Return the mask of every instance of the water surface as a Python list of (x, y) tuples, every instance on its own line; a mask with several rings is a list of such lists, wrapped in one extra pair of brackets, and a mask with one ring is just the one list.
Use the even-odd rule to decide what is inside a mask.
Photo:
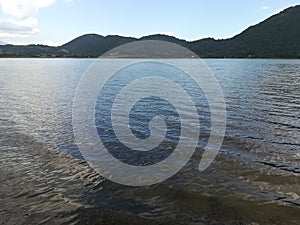
[(300, 101), (300, 60), (221, 59), (209, 59), (205, 60), (219, 81), (224, 93), (227, 106), (228, 122), (225, 141), (217, 159), (206, 171), (200, 173), (196, 170), (209, 134), (209, 113), (206, 103), (199, 104), (203, 118), (200, 143), (192, 159), (186, 167), (173, 177), (162, 183), (151, 187), (135, 188), (123, 186), (109, 182), (96, 173), (84, 162), (76, 145), (72, 129), (72, 104), (76, 88), (84, 72), (94, 59), (0, 59), (0, 222), (5, 224), (68, 223), (81, 224), (88, 221), (92, 223), (153, 224), (161, 223), (198, 224), (250, 224), (255, 222), (259, 224), (299, 224), (300, 218)]

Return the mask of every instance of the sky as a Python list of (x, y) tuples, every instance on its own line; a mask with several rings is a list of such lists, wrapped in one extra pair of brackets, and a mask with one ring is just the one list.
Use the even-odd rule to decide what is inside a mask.
[(300, 0), (180, 0), (62, 0), (0, 0), (0, 42), (15, 44), (44, 44), (55, 46), (65, 43), (81, 35), (89, 33), (95, 33), (103, 35), (115, 34), (124, 36), (141, 37), (146, 35), (160, 33), (174, 36), (191, 41), (203, 38), (212, 37), (216, 39), (222, 39), (231, 37), (239, 33), (248, 27), (262, 21), (272, 15), (281, 11), (286, 8), (300, 4)]

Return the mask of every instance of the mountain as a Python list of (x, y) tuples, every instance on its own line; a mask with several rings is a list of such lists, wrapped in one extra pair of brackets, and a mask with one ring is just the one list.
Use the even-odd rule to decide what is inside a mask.
[(257, 25), (250, 27), (240, 34), (229, 40), (232, 48), (239, 49), (240, 52), (237, 53), (242, 56), (246, 56), (250, 54), (255, 57), (287, 57), (285, 58), (294, 57), (300, 57), (300, 28), (299, 24), (300, 18), (300, 6), (296, 6), (288, 9), (278, 14), (273, 16), (262, 22)]
[(181, 45), (185, 47), (187, 47), (187, 41), (183, 40), (184, 39), (179, 39), (175, 37), (167, 35), (161, 34), (153, 34), (155, 35), (151, 35), (140, 38), (139, 40), (156, 40), (165, 41)]
[(56, 47), (52, 47), (44, 45), (14, 45), (6, 44), (8, 45), (4, 45), (0, 46), (0, 57), (61, 57), (67, 54), (66, 53), (66, 52)]
[(221, 40), (215, 40), (211, 38), (195, 41), (190, 44), (190, 49), (201, 57), (216, 57), (239, 58), (253, 57), (254, 58), (300, 58), (300, 28), (299, 24), (300, 18), (300, 4), (299, 6), (291, 7), (273, 16), (254, 26), (250, 27), (241, 33), (229, 39)]
[(51, 47), (43, 45), (28, 45), (24, 46), (4, 45), (0, 46), (0, 57), (97, 57), (118, 46), (135, 41), (148, 40), (161, 40), (181, 45), (188, 48), (201, 57), (236, 58), (300, 58), (300, 28), (299, 24), (300, 18), (300, 5), (288, 8), (281, 12), (272, 16), (258, 24), (250, 27), (236, 36), (228, 39), (216, 40), (212, 38), (206, 38), (190, 42), (167, 35), (158, 34), (146, 36), (141, 38), (125, 37), (114, 35), (103, 36), (96, 34), (85, 34), (59, 47)]
[(105, 37), (100, 35), (94, 34), (88, 34), (81, 36), (59, 47), (62, 51), (67, 52), (72, 56), (83, 57), (97, 57), (112, 49), (116, 47), (127, 43), (132, 42), (137, 40), (136, 38), (117, 36), (119, 35), (109, 35)]
[(97, 34), (86, 34), (76, 38), (69, 42), (61, 46), (61, 48), (62, 48), (68, 51), (68, 52), (77, 53), (77, 54), (85, 51), (88, 52), (92, 50), (90, 49), (94, 49), (99, 48), (99, 43), (101, 43), (105, 37)]

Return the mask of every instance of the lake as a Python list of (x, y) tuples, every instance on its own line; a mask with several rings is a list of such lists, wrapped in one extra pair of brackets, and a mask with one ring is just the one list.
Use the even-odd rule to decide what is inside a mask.
[[(204, 61), (216, 76), (224, 93), (227, 111), (227, 127), (223, 145), (216, 159), (206, 171), (198, 172), (197, 167), (209, 135), (209, 124), (210, 112), (204, 100), (199, 103), (202, 119), (199, 145), (189, 163), (173, 177), (159, 184), (145, 187), (132, 187), (120, 185), (105, 179), (88, 166), (82, 157), (75, 141), (72, 124), (72, 109), (75, 92), (81, 78), (94, 59), (0, 59), (0, 214), (0, 223), (5, 224), (70, 224), (100, 223), (109, 224), (121, 223), (126, 224), (290, 224), (299, 224), (300, 218), (300, 60), (258, 59), (205, 59)], [(120, 160), (128, 162), (125, 154), (120, 156)], [(107, 140), (113, 146), (114, 140)]]

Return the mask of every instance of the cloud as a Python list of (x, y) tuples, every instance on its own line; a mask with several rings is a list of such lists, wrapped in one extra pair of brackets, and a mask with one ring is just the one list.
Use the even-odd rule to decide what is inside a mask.
[(56, 2), (56, 0), (0, 0), (0, 4), (2, 12), (6, 14), (14, 16), (20, 18), (25, 18), (30, 17), (38, 13), (40, 8), (44, 8), (47, 7)]
[(264, 10), (270, 9), (270, 7), (268, 6), (262, 6), (261, 9)]
[(30, 18), (17, 22), (13, 20), (8, 20), (0, 21), (0, 37), (25, 37), (29, 36), (38, 32), (38, 30), (35, 26), (37, 25), (37, 20), (34, 18)]
[(8, 19), (0, 21), (0, 37), (27, 37), (38, 32), (37, 24), (38, 26), (38, 20), (34, 16), (38, 13), (41, 8), (47, 7), (56, 2), (58, 0), (0, 0), (0, 8), (3, 13), (13, 17), (13, 19)]

